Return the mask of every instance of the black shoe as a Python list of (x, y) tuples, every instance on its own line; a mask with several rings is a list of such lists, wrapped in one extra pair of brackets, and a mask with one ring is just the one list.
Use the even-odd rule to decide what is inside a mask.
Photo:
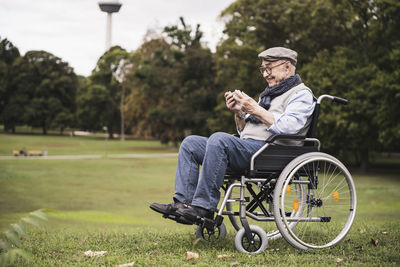
[(164, 215), (171, 215), (180, 216), (175, 211), (181, 207), (184, 207), (184, 204), (179, 202), (177, 202), (175, 203), (166, 204), (152, 203), (150, 206), (150, 208), (157, 212), (161, 213)]
[(194, 224), (179, 215), (179, 214), (176, 213), (177, 209), (184, 207), (184, 204), (180, 202), (175, 202), (177, 203), (164, 204), (154, 203), (150, 205), (151, 209), (162, 214), (164, 218), (168, 218), (174, 220), (179, 223), (189, 225), (190, 225)]
[(214, 216), (214, 212), (203, 208), (194, 206), (184, 205), (184, 206), (179, 208), (176, 212), (176, 213), (194, 224), (200, 220), (201, 218), (205, 218), (213, 220)]

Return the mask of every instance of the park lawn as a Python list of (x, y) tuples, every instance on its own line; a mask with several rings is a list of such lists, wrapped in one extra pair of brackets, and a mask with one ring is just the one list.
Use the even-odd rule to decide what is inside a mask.
[[(0, 161), (1, 178), (0, 197), (0, 227), (4, 226), (3, 221), (9, 222), (6, 215), (11, 211), (17, 215), (40, 208), (47, 208), (59, 211), (52, 216), (62, 219), (76, 219), (91, 222), (107, 222), (143, 224), (152, 223), (153, 220), (147, 220), (147, 209), (149, 214), (154, 215), (148, 208), (151, 200), (171, 201), (170, 193), (173, 189), (173, 179), (175, 171), (176, 158), (170, 158), (144, 159), (111, 159), (89, 160), (7, 160)], [(107, 214), (113, 215), (111, 219)]]
[(20, 149), (47, 151), (49, 156), (56, 155), (96, 155), (115, 154), (157, 153), (176, 153), (178, 150), (170, 145), (165, 145), (155, 140), (126, 140), (122, 142), (117, 139), (111, 140), (107, 140), (101, 137), (93, 136), (68, 136), (54, 135), (44, 136), (36, 134), (8, 134), (0, 133), (0, 156), (12, 156), (12, 150), (22, 150)]
[[(4, 231), (10, 224), (17, 221), (31, 211), (41, 208), (53, 209), (57, 211), (49, 214), (49, 222), (43, 222), (41, 228), (30, 228), (29, 235), (23, 239), (22, 248), (31, 253), (33, 257), (29, 263), (20, 258), (16, 265), (59, 266), (114, 266), (125, 263), (135, 262), (135, 266), (179, 266), (190, 266), (195, 264), (201, 266), (215, 266), (334, 265), (388, 265), (398, 266), (400, 262), (400, 178), (397, 171), (374, 171), (365, 175), (353, 171), (358, 197), (358, 209), (356, 219), (352, 229), (344, 241), (334, 248), (314, 251), (299, 251), (293, 248), (284, 240), (271, 241), (265, 252), (254, 256), (238, 253), (234, 246), (235, 231), (230, 225), (227, 217), (224, 222), (227, 226), (228, 234), (226, 239), (210, 243), (196, 242), (194, 226), (183, 226), (162, 217), (147, 207), (154, 201), (166, 203), (171, 201), (176, 162), (176, 158), (161, 157), (148, 159), (54, 160), (0, 160), (0, 231)], [(84, 257), (84, 252), (89, 250), (96, 251), (107, 251), (106, 256), (95, 258)], [(188, 251), (198, 252), (201, 257), (197, 260), (187, 260), (184, 255)], [(218, 255), (226, 255), (220, 259)]]

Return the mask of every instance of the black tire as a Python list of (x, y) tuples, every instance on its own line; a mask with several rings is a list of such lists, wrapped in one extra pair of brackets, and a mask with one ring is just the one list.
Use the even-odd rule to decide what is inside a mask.
[[(298, 157), (288, 164), (282, 172), (275, 188), (274, 195), (274, 205), (275, 221), (278, 228), (283, 236), (292, 246), (303, 250), (310, 249), (325, 248), (333, 246), (339, 243), (346, 235), (350, 229), (355, 217), (357, 201), (355, 187), (351, 175), (343, 164), (337, 159), (331, 155), (319, 152), (311, 152)], [(307, 186), (308, 190), (306, 198), (306, 201), (298, 201), (295, 196), (287, 194), (286, 189), (291, 183), (296, 183), (296, 181), (307, 182), (311, 182), (313, 186)], [(298, 221), (296, 228), (288, 227), (290, 218), (285, 215), (294, 209), (295, 203), (303, 207), (304, 211), (295, 216)]]
[(236, 249), (240, 252), (252, 254), (257, 254), (265, 250), (268, 244), (268, 239), (267, 235), (264, 230), (260, 227), (256, 225), (249, 225), (251, 233), (255, 241), (252, 245), (245, 234), (245, 230), (246, 229), (242, 228), (237, 232), (235, 239), (235, 245)]
[[(264, 231), (267, 231), (267, 234), (268, 240), (275, 240), (281, 238), (281, 235), (278, 229), (277, 230), (271, 222), (262, 222)], [(242, 227), (241, 222), (240, 224), (239, 216), (232, 215), (228, 215), (228, 217), (232, 225), (236, 231), (239, 231)], [(239, 210), (238, 204), (233, 205), (232, 202), (227, 202), (225, 206), (226, 210), (230, 212), (234, 212), (234, 211), (238, 212)], [(234, 196), (230, 196), (230, 198), (238, 198), (239, 196), (239, 188), (235, 189), (237, 190), (232, 191), (232, 194), (236, 194)], [(251, 224), (260, 223), (256, 221), (248, 218), (247, 218)], [(245, 195), (247, 196), (251, 196), (250, 192), (249, 192), (246, 187), (245, 191)]]
[(226, 236), (226, 228), (224, 224), (222, 223), (221, 225), (215, 228), (213, 233), (210, 233), (206, 227), (200, 226), (202, 225), (197, 226), (196, 233), (196, 237), (201, 239), (202, 240), (210, 242), (214, 240), (220, 240), (225, 238)]

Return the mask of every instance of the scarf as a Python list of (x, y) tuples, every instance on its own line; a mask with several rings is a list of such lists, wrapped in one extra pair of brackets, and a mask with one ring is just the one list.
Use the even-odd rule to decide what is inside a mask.
[[(287, 78), (277, 85), (276, 85), (272, 87), (267, 86), (263, 92), (261, 93), (260, 98), (259, 105), (265, 109), (268, 111), (271, 105), (271, 101), (276, 97), (281, 95), (285, 93), (294, 87), (302, 83), (300, 76), (297, 74)], [(252, 115), (251, 115), (246, 118), (245, 122), (250, 122), (255, 124), (259, 124), (262, 123), (261, 121)]]

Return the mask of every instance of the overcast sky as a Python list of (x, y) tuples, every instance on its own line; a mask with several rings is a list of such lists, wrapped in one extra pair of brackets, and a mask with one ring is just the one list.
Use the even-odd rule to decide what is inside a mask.
[[(61, 58), (72, 66), (77, 74), (89, 76), (99, 57), (104, 53), (105, 45), (106, 14), (100, 11), (97, 0), (0, 0), (0, 37), (9, 39), (20, 51), (22, 55), (31, 50), (44, 50)], [(218, 18), (219, 13), (235, 0), (119, 0), (122, 5), (120, 12), (113, 14), (112, 45), (119, 45), (129, 51), (135, 50), (142, 44), (144, 36), (148, 29), (161, 29), (165, 26), (179, 23), (179, 16), (185, 17), (186, 24), (194, 26), (199, 23), (204, 34), (204, 40), (213, 51), (222, 35), (223, 23)]]

